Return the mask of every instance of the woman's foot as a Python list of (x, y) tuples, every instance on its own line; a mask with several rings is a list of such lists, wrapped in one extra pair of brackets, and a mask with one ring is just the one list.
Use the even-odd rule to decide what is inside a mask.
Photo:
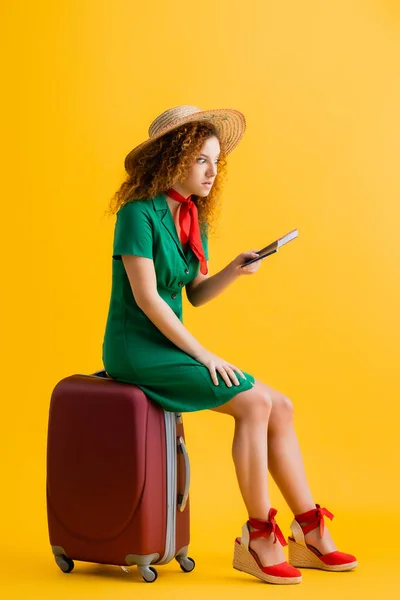
[(358, 564), (355, 556), (338, 551), (329, 532), (326, 528), (324, 522), (324, 515), (331, 519), (335, 516), (325, 508), (321, 508), (319, 504), (315, 504), (314, 508), (302, 513), (296, 515), (291, 525), (292, 536), (289, 536), (289, 561), (293, 566), (300, 567), (307, 567), (333, 571), (346, 571), (355, 568)]
[[(277, 538), (276, 543), (273, 534), (268, 537), (261, 537), (250, 540), (249, 547), (256, 552), (262, 564), (266, 566), (278, 564), (287, 561), (281, 544)], [(257, 531), (250, 523), (249, 528), (250, 532)]]
[[(314, 529), (305, 534), (305, 539), (308, 545), (309, 543), (316, 548), (323, 554), (329, 553), (337, 550), (337, 548), (326, 526), (325, 525), (322, 537), (319, 528)], [(300, 521), (301, 526), (308, 524)]]
[(270, 508), (267, 520), (251, 518), (242, 526), (242, 537), (235, 540), (235, 546), (233, 566), (239, 570), (255, 576), (268, 583), (289, 584), (300, 583), (302, 579), (301, 572), (286, 561), (282, 547), (288, 544), (274, 518), (277, 512), (275, 508)]

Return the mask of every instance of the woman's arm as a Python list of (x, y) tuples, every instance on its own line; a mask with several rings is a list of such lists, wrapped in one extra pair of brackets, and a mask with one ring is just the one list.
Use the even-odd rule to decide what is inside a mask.
[(247, 261), (258, 256), (257, 250), (250, 250), (240, 254), (223, 269), (214, 275), (210, 276), (199, 273), (193, 281), (186, 285), (187, 293), (188, 298), (192, 305), (197, 307), (202, 305), (216, 297), (238, 278), (244, 275), (250, 275), (255, 273), (260, 267), (261, 262), (265, 260), (265, 258), (262, 259), (242, 268)]
[(146, 315), (163, 334), (171, 341), (185, 352), (195, 358), (205, 349), (191, 333), (186, 328), (167, 303), (158, 295), (143, 303), (140, 307)]
[(131, 287), (136, 302), (139, 307), (160, 331), (171, 341), (189, 355), (195, 357), (205, 349), (186, 328), (170, 307), (161, 297), (158, 293), (156, 283), (156, 277), (153, 260), (145, 257), (133, 255), (123, 255), (122, 259)]
[(196, 307), (200, 306), (211, 300), (217, 296), (236, 280), (240, 276), (236, 268), (233, 263), (229, 263), (227, 266), (217, 273), (209, 277), (201, 276), (204, 278), (196, 284), (196, 277), (189, 285), (186, 285), (188, 298), (191, 304)]

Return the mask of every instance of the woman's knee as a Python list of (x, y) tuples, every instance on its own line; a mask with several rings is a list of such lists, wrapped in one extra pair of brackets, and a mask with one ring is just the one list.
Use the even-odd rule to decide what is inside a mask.
[(293, 418), (294, 411), (294, 407), (292, 401), (287, 397), (283, 395), (279, 395), (273, 399), (272, 412), (271, 410), (270, 427), (272, 431), (276, 427), (289, 423)]
[(254, 388), (269, 393), (272, 400), (272, 406), (270, 422), (273, 426), (274, 421), (286, 422), (292, 419), (294, 411), (294, 407), (292, 401), (286, 396), (280, 392), (260, 381), (256, 379)]
[(233, 415), (236, 419), (245, 420), (249, 420), (258, 422), (261, 421), (268, 421), (272, 408), (272, 400), (271, 395), (267, 392), (258, 390), (252, 389), (237, 395), (234, 400), (236, 400)]
[(270, 417), (273, 405), (272, 399), (271, 395), (267, 392), (262, 392), (257, 394), (251, 402), (250, 401), (251, 407), (250, 414), (247, 418), (257, 421), (267, 421)]

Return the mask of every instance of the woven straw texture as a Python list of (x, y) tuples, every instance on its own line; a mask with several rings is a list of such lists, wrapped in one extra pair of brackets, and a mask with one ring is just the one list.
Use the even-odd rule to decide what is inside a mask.
[(293, 578), (278, 577), (264, 573), (260, 568), (257, 563), (248, 550), (241, 544), (239, 544), (235, 541), (233, 565), (235, 569), (255, 576), (265, 582), (279, 584), (289, 584), (300, 583), (302, 579), (301, 577), (291, 577)]
[(246, 123), (244, 115), (240, 111), (233, 109), (214, 109), (203, 111), (194, 106), (188, 105), (183, 105), (166, 110), (155, 119), (151, 124), (149, 128), (149, 139), (143, 142), (131, 150), (125, 158), (125, 167), (127, 168), (129, 164), (139, 151), (143, 150), (146, 146), (163, 135), (186, 123), (196, 121), (208, 121), (215, 125), (225, 155), (229, 154), (237, 145), (243, 136), (246, 128)]
[(357, 561), (341, 565), (327, 565), (321, 560), (308, 548), (289, 539), (288, 540), (289, 559), (288, 562), (293, 566), (299, 568), (311, 568), (329, 571), (347, 571), (352, 569), (358, 565)]

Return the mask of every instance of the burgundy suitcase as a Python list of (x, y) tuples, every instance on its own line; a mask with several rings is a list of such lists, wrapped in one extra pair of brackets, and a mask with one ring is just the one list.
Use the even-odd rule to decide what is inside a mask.
[(91, 375), (77, 374), (62, 379), (53, 390), (50, 404), (47, 449), (47, 512), (50, 543), (57, 564), (65, 573), (73, 570), (75, 560), (117, 565), (127, 572), (127, 566), (136, 565), (145, 581), (150, 582), (157, 580), (157, 570), (150, 565), (163, 565), (175, 558), (184, 572), (192, 571), (196, 563), (187, 556), (189, 541), (189, 504), (190, 466), (185, 444), (182, 414), (165, 411), (149, 399), (139, 387), (112, 379), (104, 370)]

